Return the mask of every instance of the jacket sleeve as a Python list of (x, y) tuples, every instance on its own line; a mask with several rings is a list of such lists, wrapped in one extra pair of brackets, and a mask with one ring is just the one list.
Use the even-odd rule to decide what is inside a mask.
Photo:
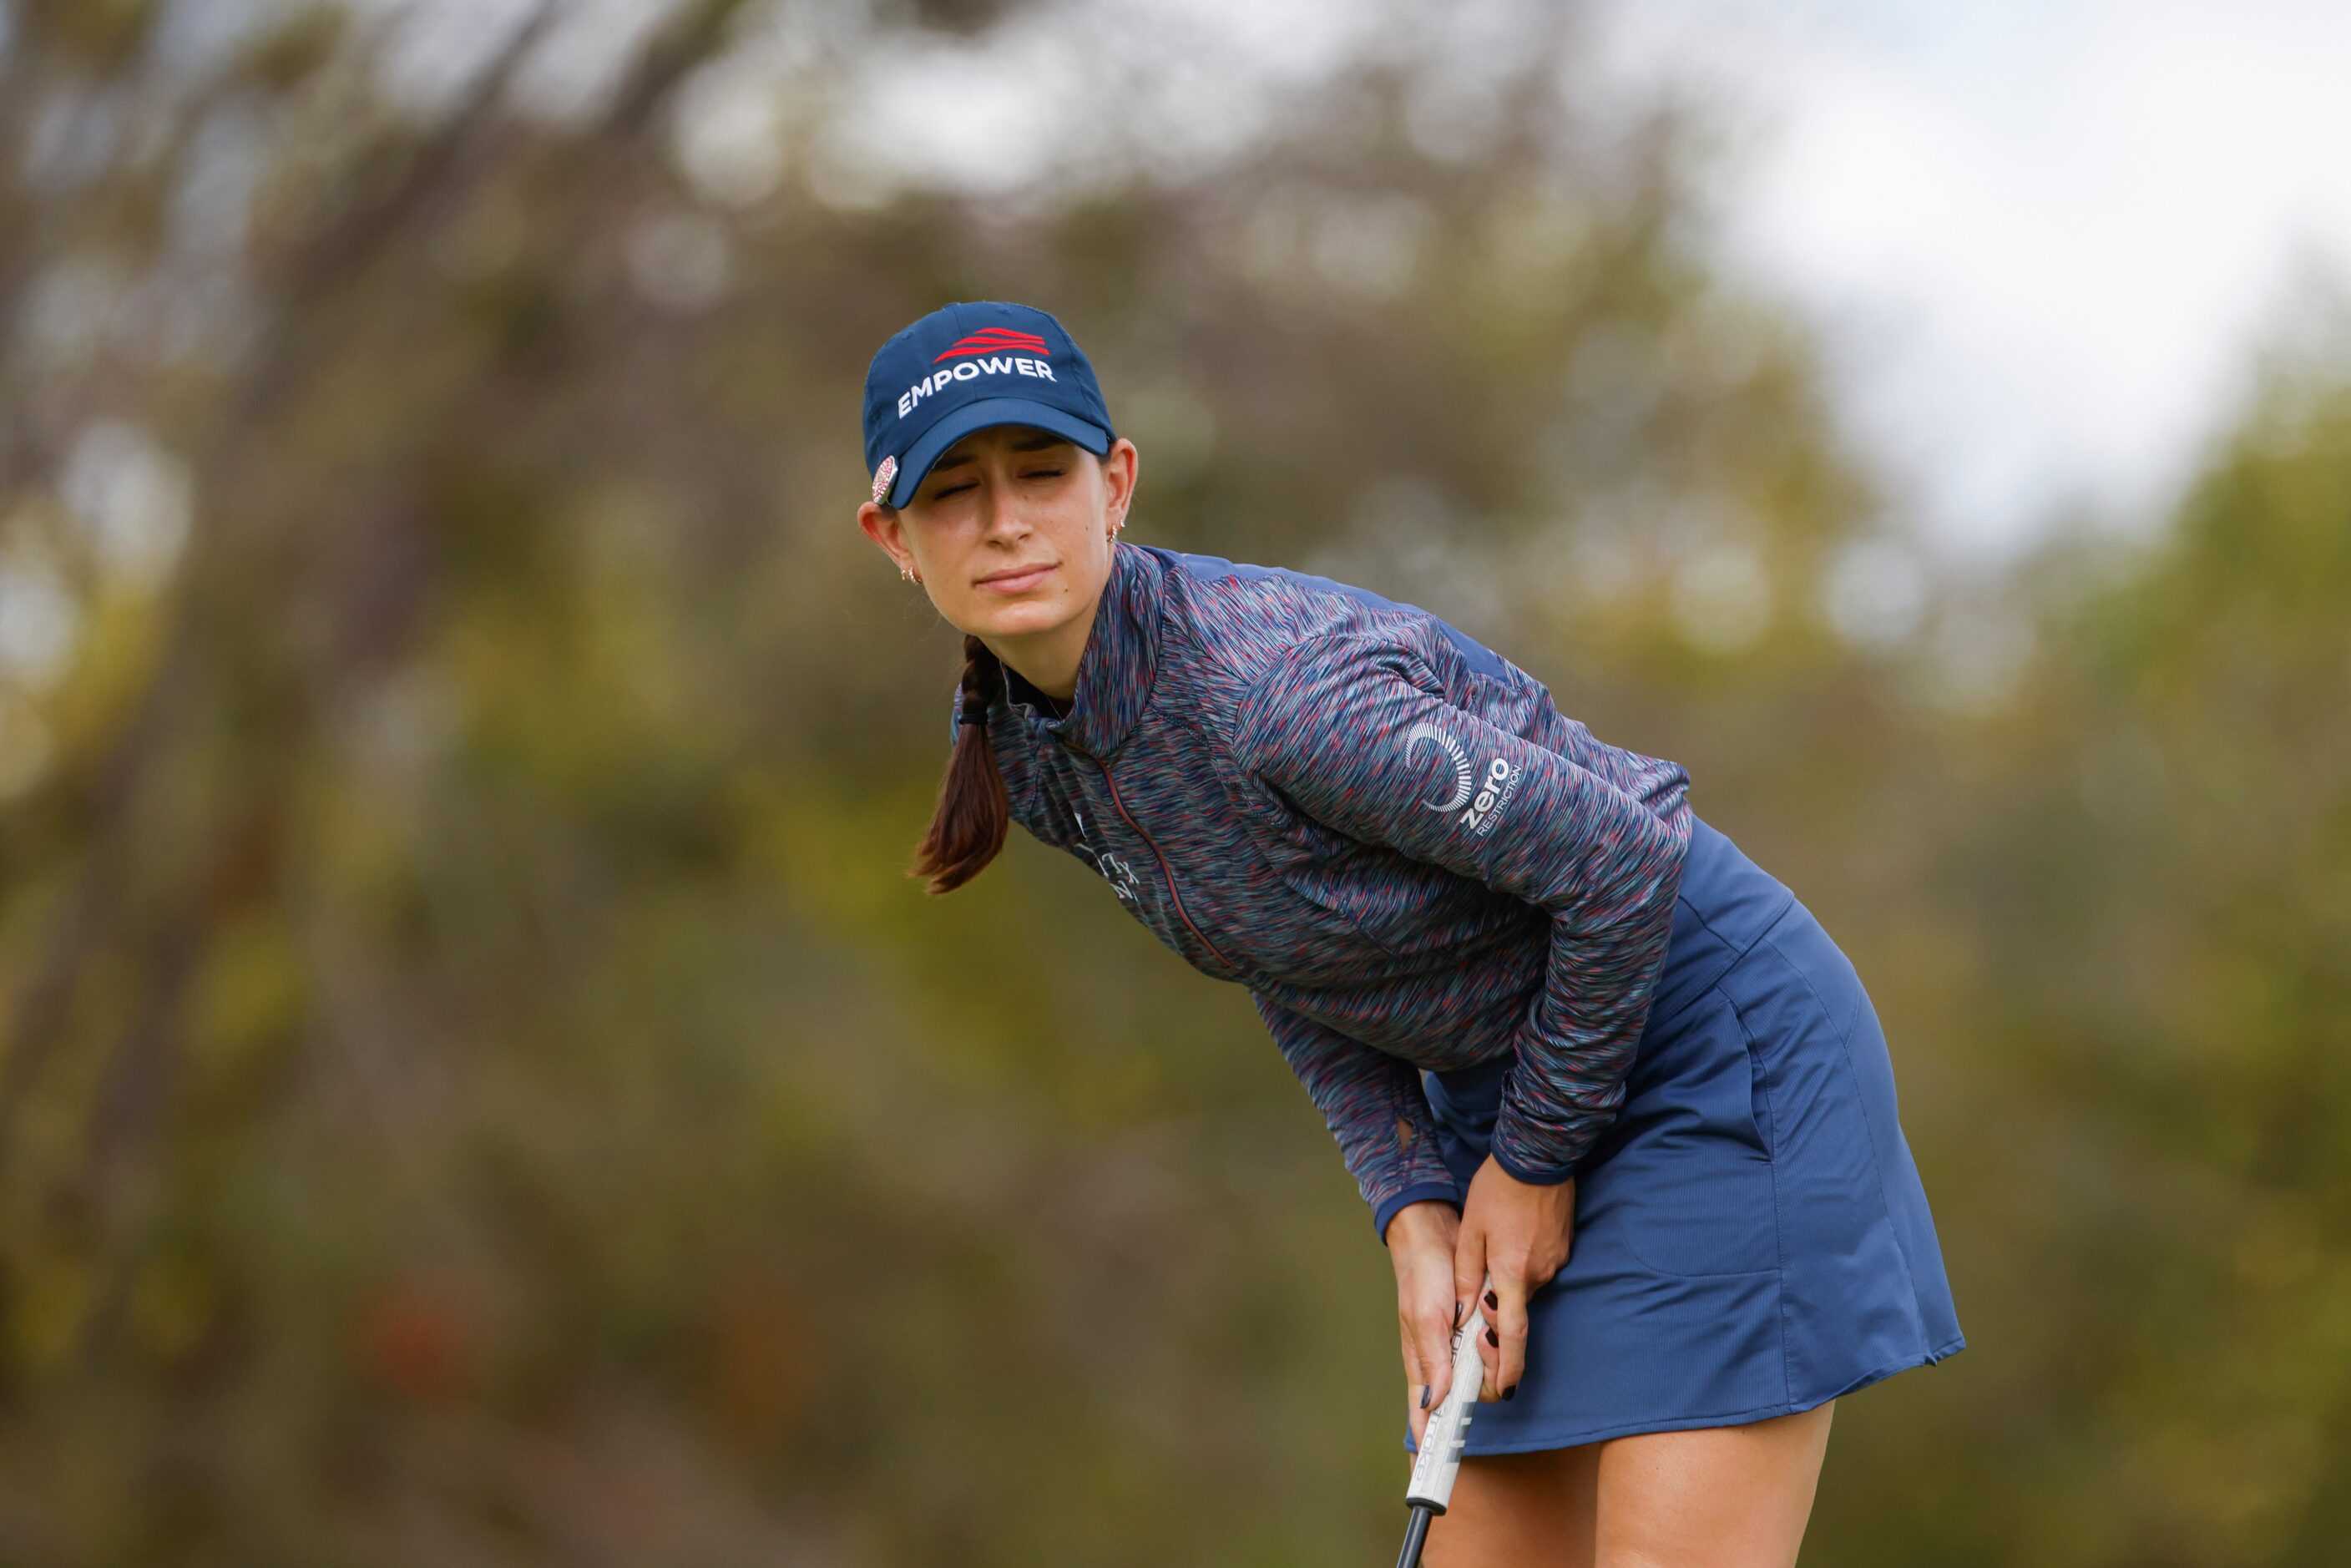
[(1438, 675), (1410, 648), (1388, 639), (1347, 635), (1301, 644), (1253, 685), (1242, 707), (1234, 749), (1258, 777), (1327, 827), (1470, 877), (1549, 911), (1552, 936), (1543, 984), (1519, 1029), (1491, 1144), (1492, 1158), (1516, 1179), (1547, 1185), (1561, 1183), (1616, 1114), (1667, 943), (1691, 827), (1687, 812), (1667, 820), (1595, 772), (1446, 700)]
[(1372, 1211), (1375, 1232), (1383, 1239), (1395, 1212), (1414, 1202), (1437, 1198), (1460, 1207), (1461, 1197), (1436, 1142), (1433, 1116), (1416, 1067), (1336, 1030), (1254, 991), (1250, 994), (1281, 1052), (1314, 1102), (1338, 1142), (1343, 1161)]

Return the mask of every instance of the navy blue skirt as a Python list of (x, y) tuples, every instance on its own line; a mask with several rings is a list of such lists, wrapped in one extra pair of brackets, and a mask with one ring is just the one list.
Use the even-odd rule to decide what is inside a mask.
[[(1802, 902), (1717, 830), (1699, 821), (1689, 848), (1667, 954), (1619, 1114), (1578, 1166), (1575, 1228), (1566, 1267), (1531, 1299), (1526, 1372), (1514, 1399), (1477, 1405), (1464, 1451), (1470, 1456), (1560, 1448), (1636, 1433), (1738, 1424), (1793, 1413), (1965, 1348), (1928, 1202), (1897, 1117), (1896, 1083), (1882, 1027), (1855, 967)], [(1507, 1059), (1424, 1076), (1444, 1155), (1463, 1190), (1487, 1156)]]

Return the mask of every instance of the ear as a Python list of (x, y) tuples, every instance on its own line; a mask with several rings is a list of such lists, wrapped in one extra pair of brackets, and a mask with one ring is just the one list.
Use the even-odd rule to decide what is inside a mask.
[(1123, 519), (1131, 507), (1134, 487), (1139, 476), (1139, 451), (1133, 441), (1120, 436), (1098, 461), (1104, 476), (1106, 493), (1105, 511), (1110, 521), (1116, 522)]
[(903, 571), (914, 566), (914, 557), (904, 542), (901, 517), (898, 511), (871, 501), (860, 505), (857, 517), (860, 528)]

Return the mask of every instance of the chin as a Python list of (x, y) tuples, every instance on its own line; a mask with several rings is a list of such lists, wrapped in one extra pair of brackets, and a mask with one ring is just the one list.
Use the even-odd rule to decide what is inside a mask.
[(973, 606), (975, 631), (980, 634), (1008, 635), (1029, 635), (1051, 631), (1071, 618), (1065, 594), (1056, 593), (991, 604), (984, 602)]

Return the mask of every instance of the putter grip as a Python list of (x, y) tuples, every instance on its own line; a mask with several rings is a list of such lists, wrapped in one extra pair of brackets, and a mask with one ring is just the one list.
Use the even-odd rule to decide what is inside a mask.
[(1406, 1505), (1423, 1505), (1441, 1515), (1447, 1507), (1475, 1403), (1483, 1381), (1483, 1368), (1474, 1337), (1485, 1332), (1483, 1312), (1474, 1309), (1455, 1333), (1451, 1351), (1453, 1373), (1447, 1397), (1428, 1415), (1407, 1489)]

